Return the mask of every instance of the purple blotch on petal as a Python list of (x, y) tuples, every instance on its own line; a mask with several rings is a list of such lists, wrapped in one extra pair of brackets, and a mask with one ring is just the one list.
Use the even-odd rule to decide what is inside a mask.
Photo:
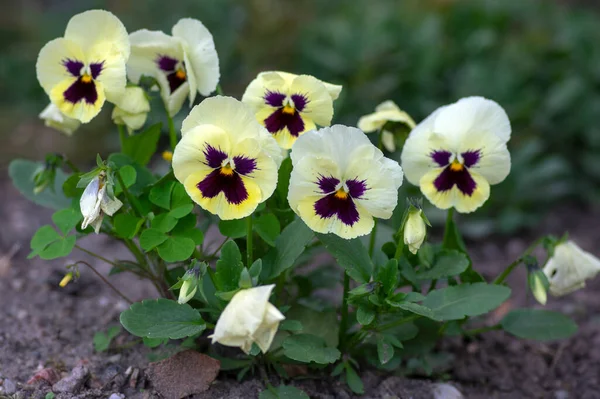
[(240, 155), (233, 157), (235, 168), (235, 172), (243, 175), (247, 175), (251, 173), (257, 169), (257, 163), (256, 159)]
[(67, 88), (63, 94), (64, 99), (68, 102), (75, 104), (83, 100), (87, 103), (91, 105), (95, 104), (98, 98), (98, 96), (95, 83), (93, 81), (89, 82), (83, 82), (81, 78), (78, 78), (72, 85)]
[(97, 63), (92, 63), (90, 64), (90, 68), (91, 74), (93, 79), (96, 79), (100, 74), (104, 67), (104, 61)]
[(471, 151), (464, 152), (461, 154), (463, 158), (464, 162), (464, 166), (469, 167), (471, 167), (475, 165), (480, 160), (481, 156), (480, 150), (469, 150)]
[(207, 198), (215, 198), (219, 193), (223, 192), (228, 203), (235, 205), (238, 205), (248, 198), (248, 193), (243, 182), (241, 177), (236, 173), (229, 175), (222, 174), (219, 169), (217, 169), (208, 174), (197, 186), (203, 196)]
[(335, 194), (330, 194), (315, 202), (314, 207), (315, 213), (324, 219), (334, 217), (332, 216), (337, 215), (338, 219), (348, 226), (353, 226), (359, 219), (359, 213), (351, 197), (343, 199), (336, 197)]
[(434, 181), (434, 185), (439, 192), (450, 190), (455, 184), (464, 195), (471, 196), (476, 188), (476, 183), (466, 167), (459, 171), (453, 171), (450, 167), (446, 167)]
[(221, 167), (223, 161), (227, 159), (227, 154), (221, 150), (214, 147), (208, 144), (207, 144), (203, 152), (205, 156), (206, 160), (206, 164), (210, 167), (214, 169)]
[(156, 58), (156, 62), (159, 68), (163, 71), (168, 72), (175, 71), (175, 69), (179, 61), (179, 60), (173, 58), (165, 55), (159, 55), (157, 59)]
[(346, 184), (349, 190), (349, 195), (353, 198), (361, 198), (362, 194), (363, 196), (367, 189), (366, 181), (364, 180), (359, 180), (355, 178), (355, 179), (348, 180), (347, 179)]
[(178, 72), (172, 72), (167, 75), (167, 79), (169, 84), (170, 92), (172, 93), (176, 90), (182, 85), (186, 82), (186, 78), (182, 78), (176, 73)]
[(70, 74), (75, 77), (79, 77), (80, 75), (81, 68), (84, 66), (83, 62), (75, 60), (69, 59), (67, 59), (62, 62), (65, 67)]
[(436, 150), (438, 151), (433, 151), (430, 155), (434, 162), (435, 162), (440, 166), (445, 166), (449, 164), (450, 162), (450, 158), (452, 154), (450, 152), (442, 150)]
[(267, 91), (264, 97), (265, 103), (271, 106), (275, 107), (279, 107), (283, 106), (283, 102), (286, 96), (283, 94), (278, 92), (272, 91), (267, 90)]
[(292, 114), (286, 113), (285, 114), (281, 108), (276, 110), (268, 117), (264, 121), (266, 129), (273, 134), (277, 133), (287, 127), (288, 130), (292, 136), (298, 137), (300, 133), (304, 131), (305, 126), (301, 116), (297, 111)]
[(327, 194), (331, 193), (335, 191), (337, 186), (340, 182), (341, 181), (337, 179), (331, 176), (332, 177), (326, 177), (321, 175), (317, 183), (322, 193)]
[(308, 99), (305, 95), (301, 94), (295, 94), (291, 95), (291, 97), (292, 101), (293, 100), (296, 111), (303, 111), (306, 106), (307, 102), (308, 104)]

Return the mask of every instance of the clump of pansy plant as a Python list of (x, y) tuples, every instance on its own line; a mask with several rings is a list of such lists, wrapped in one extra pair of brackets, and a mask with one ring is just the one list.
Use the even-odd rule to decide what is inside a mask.
[[(31, 257), (75, 259), (81, 252), (112, 267), (111, 274), (130, 272), (153, 283), (160, 298), (136, 302), (120, 316), (123, 327), (153, 347), (186, 338), (187, 347), (203, 336), (211, 338), (207, 353), (228, 365), (223, 372), (237, 371), (239, 378), (265, 369), (289, 380), (284, 364), (304, 364), (311, 376), (326, 373), (340, 377), (357, 394), (364, 390), (358, 371), (368, 367), (391, 370), (434, 372), (427, 361), (433, 342), (448, 334), (469, 336), (496, 328), (526, 339), (555, 340), (573, 334), (577, 326), (564, 315), (537, 307), (511, 310), (498, 322), (484, 316), (507, 300), (512, 292), (504, 280), (516, 267), (525, 266), (532, 294), (544, 306), (548, 295), (565, 295), (580, 288), (600, 271), (600, 261), (565, 237), (542, 237), (494, 278), (481, 275), (469, 255), (453, 213), (476, 212), (509, 174), (511, 164), (508, 146), (512, 131), (508, 115), (498, 103), (481, 97), (469, 97), (439, 108), (418, 124), (391, 99), (381, 103), (355, 127), (335, 124), (334, 103), (343, 88), (310, 75), (262, 71), (248, 86), (240, 100), (219, 94), (219, 61), (212, 35), (198, 19), (184, 18), (174, 25), (169, 35), (158, 30), (139, 30), (129, 35), (120, 20), (108, 11), (94, 10), (73, 16), (63, 36), (42, 47), (37, 62), (37, 76), (50, 104), (39, 114), (47, 126), (71, 135), (108, 107), (119, 132), (120, 151), (97, 158), (95, 169), (80, 168), (62, 154), (50, 154), (42, 164), (15, 159), (9, 171), (17, 187), (31, 200), (55, 209), (51, 223), (40, 228), (31, 240)], [(132, 255), (122, 260), (98, 253), (79, 240), (90, 234), (102, 234), (122, 242)], [(60, 286), (72, 283), (82, 264), (95, 270), (93, 263), (80, 261), (70, 265)], [(407, 182), (420, 188), (423, 198), (399, 198), (398, 189)], [(448, 211), (445, 226), (430, 222), (426, 215), (434, 208)], [(164, 113), (169, 123), (148, 125), (147, 113)], [(161, 148), (159, 140), (164, 133), (169, 136), (171, 148)], [(443, 233), (442, 243), (429, 238), (428, 231)], [(159, 97), (164, 107), (151, 109), (152, 97)], [(180, 127), (175, 125), (174, 115), (187, 113)], [(293, 388), (268, 386), (272, 392)], [(547, 257), (539, 257), (538, 247), (544, 247)], [(333, 298), (340, 284), (341, 300)], [(128, 302), (127, 291), (117, 293)]]

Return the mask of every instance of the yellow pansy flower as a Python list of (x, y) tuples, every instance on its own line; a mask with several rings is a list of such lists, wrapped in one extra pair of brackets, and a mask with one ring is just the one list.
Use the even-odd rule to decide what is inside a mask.
[(265, 129), (257, 123), (251, 110), (245, 105), (231, 97), (217, 96), (206, 99), (198, 105), (194, 107), (182, 124), (182, 138), (176, 147), (173, 155), (172, 164), (175, 176), (184, 186), (191, 198), (203, 208), (225, 220), (244, 218), (251, 214), (259, 204), (265, 201), (272, 195), (277, 183), (278, 169), (283, 157), (280, 149), (275, 141)]
[[(359, 129), (366, 133), (376, 132), (383, 128), (386, 123), (391, 122), (405, 124), (412, 130), (415, 126), (415, 122), (406, 112), (401, 110), (393, 101), (387, 100), (376, 107), (375, 112), (364, 116), (360, 118), (357, 125)], [(393, 152), (396, 150), (396, 146), (393, 132), (386, 130), (382, 130), (382, 143), (386, 150)]]
[(111, 13), (103, 10), (91, 10), (73, 16), (67, 26), (64, 37), (52, 40), (43, 47), (39, 54), (36, 65), (37, 77), (42, 87), (62, 113), (68, 117), (87, 123), (99, 113), (105, 101), (115, 102), (124, 92), (126, 83), (126, 64), (130, 51), (128, 34), (120, 20)]

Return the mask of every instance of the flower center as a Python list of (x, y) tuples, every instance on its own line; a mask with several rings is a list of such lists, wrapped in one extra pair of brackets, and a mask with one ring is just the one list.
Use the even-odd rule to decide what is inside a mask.
[(294, 107), (289, 105), (290, 104), (287, 104), (283, 107), (282, 111), (284, 114), (288, 114), (293, 115), (295, 113), (295, 109)]
[(186, 74), (185, 70), (184, 70), (180, 68), (179, 70), (178, 68), (175, 74), (177, 78), (181, 80), (185, 80), (186, 78)]
[(234, 170), (232, 166), (228, 164), (226, 165), (221, 167), (220, 172), (222, 174), (226, 176), (230, 176), (234, 174)]
[(86, 83), (91, 83), (93, 79), (91, 75), (86, 73), (84, 73), (81, 77), (81, 82)]
[(336, 198), (344, 200), (348, 198), (349, 194), (342, 188), (341, 188), (336, 191), (335, 196)]
[(450, 170), (455, 172), (459, 172), (463, 170), (464, 169), (464, 165), (456, 159), (450, 164)]

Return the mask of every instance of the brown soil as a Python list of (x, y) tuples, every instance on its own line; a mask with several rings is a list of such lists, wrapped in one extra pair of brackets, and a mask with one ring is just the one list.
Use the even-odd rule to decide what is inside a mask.
[[(118, 315), (128, 305), (87, 270), (83, 269), (81, 281), (59, 290), (56, 285), (64, 272), (64, 260), (52, 261), (26, 260), (31, 234), (41, 225), (49, 222), (50, 213), (24, 201), (7, 182), (0, 182), (0, 219), (6, 227), (0, 231), (0, 256), (19, 247), (0, 280), (0, 376), (8, 387), (13, 382), (23, 398), (44, 398), (51, 386), (43, 381), (28, 385), (27, 381), (41, 369), (51, 367), (66, 377), (78, 364), (90, 370), (90, 376), (80, 393), (60, 393), (55, 398), (107, 398), (113, 393), (121, 393), (128, 398), (158, 398), (147, 381), (143, 371), (150, 361), (169, 354), (169, 349), (156, 352), (146, 348), (125, 332), (116, 339), (117, 348), (105, 353), (94, 353), (92, 339), (95, 332), (106, 330), (108, 326), (118, 324)], [(523, 341), (501, 332), (492, 332), (471, 340), (452, 338), (440, 344), (439, 350), (454, 355), (454, 362), (448, 371), (449, 383), (458, 388), (466, 398), (600, 398), (600, 278), (582, 290), (561, 299), (550, 298), (548, 307), (562, 311), (574, 317), (580, 325), (580, 331), (572, 339), (554, 343), (539, 343)], [(600, 232), (597, 228), (600, 212), (575, 211), (565, 208), (549, 216), (538, 231), (559, 234), (566, 228), (582, 247), (600, 256)], [(431, 398), (435, 381), (425, 378), (410, 379), (367, 372), (363, 374), (366, 392), (365, 398)], [(527, 246), (527, 239), (516, 238), (508, 242), (498, 242), (481, 245), (473, 243), (475, 265), (488, 277), (492, 277)], [(255, 398), (265, 388), (260, 380), (251, 378), (241, 383), (226, 377), (217, 380), (209, 390), (194, 398)], [(353, 398), (345, 386), (336, 381), (325, 378), (288, 382), (301, 388), (314, 398)], [(512, 307), (535, 306), (533, 299), (526, 295), (524, 270), (519, 270), (508, 280), (516, 295), (491, 316), (498, 318)], [(126, 292), (134, 300), (156, 296), (152, 286), (129, 275), (117, 275), (110, 280), (119, 287), (127, 287)], [(81, 245), (115, 257), (127, 255), (120, 246), (100, 237), (89, 237)], [(74, 251), (71, 259), (87, 260), (104, 273), (109, 269), (82, 253)], [(0, 275), (4, 268), (0, 259)]]

